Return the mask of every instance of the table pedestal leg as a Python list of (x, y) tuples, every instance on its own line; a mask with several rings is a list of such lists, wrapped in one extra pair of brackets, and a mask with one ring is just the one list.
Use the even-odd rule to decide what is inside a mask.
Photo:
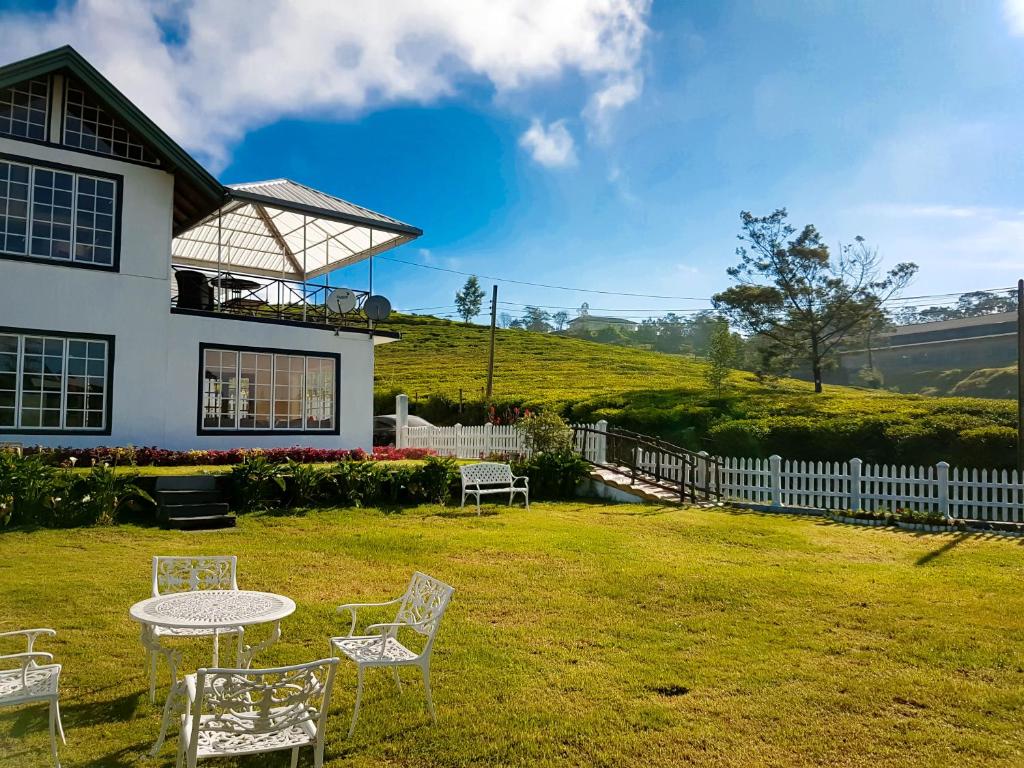
[(280, 625), (280, 621), (276, 621), (269, 637), (265, 640), (252, 646), (244, 645), (243, 647), (240, 640), (240, 668), (249, 669), (253, 659), (257, 654), (266, 650), (275, 644), (280, 638), (281, 634)]

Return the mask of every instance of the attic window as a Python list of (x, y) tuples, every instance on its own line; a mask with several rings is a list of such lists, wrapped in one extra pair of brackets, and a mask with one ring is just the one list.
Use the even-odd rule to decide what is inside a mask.
[(69, 78), (66, 93), (64, 119), (64, 145), (79, 149), (119, 158), (156, 165), (158, 160), (142, 143), (77, 82)]
[(48, 80), (37, 79), (24, 82), (8, 88), (0, 89), (0, 135), (41, 141), (46, 139), (46, 129), (49, 85)]

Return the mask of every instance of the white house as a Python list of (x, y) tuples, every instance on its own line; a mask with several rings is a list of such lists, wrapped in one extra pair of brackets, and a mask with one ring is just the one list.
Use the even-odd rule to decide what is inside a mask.
[(374, 345), (397, 339), (397, 335), (373, 329), (371, 305), (385, 303), (363, 291), (337, 292), (330, 273), (419, 237), (420, 229), (285, 179), (224, 187), (71, 48), (66, 47), (0, 68), (0, 440), (53, 446), (154, 445), (173, 449), (290, 446), (345, 448), (371, 445)]

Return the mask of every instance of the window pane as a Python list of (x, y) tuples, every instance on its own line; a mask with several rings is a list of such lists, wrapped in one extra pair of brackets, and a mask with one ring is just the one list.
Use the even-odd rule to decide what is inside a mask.
[(48, 105), (49, 83), (48, 79), (38, 79), (24, 82), (8, 88), (0, 89), (0, 135), (37, 140), (44, 140)]
[(271, 429), (273, 355), (247, 352), (243, 352), (240, 356), (239, 399), (239, 429)]
[[(65, 428), (102, 427), (105, 416), (105, 401), (102, 388), (98, 389), (92, 385), (93, 378), (85, 376), (86, 370), (99, 370), (102, 375), (95, 380), (105, 381), (107, 346), (105, 342), (69, 340), (68, 346), (65, 411)], [(90, 414), (96, 416), (90, 422)]]
[(72, 203), (70, 192), (63, 191), (63, 187), (73, 185), (74, 176), (69, 173), (36, 168), (33, 175), (33, 200), (31, 235), (31, 254), (35, 256), (65, 260), (71, 260), (71, 239), (70, 224), (72, 212)]
[(157, 161), (153, 154), (75, 80), (68, 78), (67, 87), (64, 132), (64, 143), (69, 146), (127, 159), (139, 160), (156, 165)]
[(204, 357), (204, 375), (203, 428), (220, 429), (236, 429), (237, 405), (237, 376), (238, 354), (233, 351), (206, 349)]
[(307, 357), (306, 396), (307, 429), (333, 429), (334, 417), (335, 360), (327, 358), (321, 358)]
[(274, 418), (274, 429), (303, 429), (303, 420), (304, 368), (305, 358), (299, 356), (275, 355)]
[[(27, 251), (27, 229), (29, 190), (28, 184), (17, 181), (23, 172), (27, 172), (28, 166), (20, 166), (4, 161), (0, 161), (0, 252), (21, 255), (25, 255)], [(2, 115), (0, 115), (0, 128), (2, 128)]]
[(77, 213), (75, 235), (76, 244), (74, 257), (76, 261), (109, 265), (113, 264), (113, 215), (96, 215), (92, 211), (103, 210), (114, 210), (115, 186), (112, 182), (80, 176), (76, 201), (77, 205)]

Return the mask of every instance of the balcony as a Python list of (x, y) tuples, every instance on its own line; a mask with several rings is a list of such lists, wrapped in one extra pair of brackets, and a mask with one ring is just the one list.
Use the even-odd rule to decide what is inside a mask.
[(245, 274), (173, 265), (174, 279), (171, 289), (170, 305), (171, 312), (242, 320), (267, 321), (310, 327), (367, 332), (373, 330), (373, 325), (363, 311), (363, 305), (370, 294), (365, 291), (352, 290), (356, 303), (355, 309), (344, 313), (334, 312), (326, 305), (326, 298), (338, 287), (278, 278), (257, 277)]

